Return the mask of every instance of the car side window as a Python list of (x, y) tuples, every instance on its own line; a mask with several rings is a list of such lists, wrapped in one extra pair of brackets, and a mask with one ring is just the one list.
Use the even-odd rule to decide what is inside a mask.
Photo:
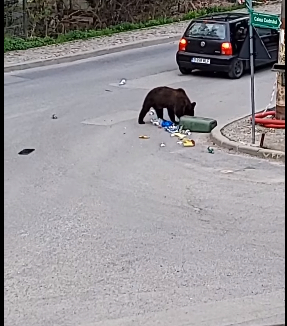
[(234, 41), (241, 41), (245, 40), (247, 33), (248, 29), (248, 25), (246, 21), (242, 21), (232, 24), (230, 28), (231, 32), (231, 36)]

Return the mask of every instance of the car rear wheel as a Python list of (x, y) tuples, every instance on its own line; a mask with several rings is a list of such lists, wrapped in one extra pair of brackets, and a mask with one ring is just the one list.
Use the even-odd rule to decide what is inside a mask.
[(231, 64), (230, 67), (228, 74), (229, 78), (234, 79), (240, 79), (244, 72), (244, 65), (243, 61), (238, 59), (234, 59)]
[(192, 69), (188, 69), (183, 67), (179, 67), (179, 71), (184, 75), (191, 74), (192, 73)]

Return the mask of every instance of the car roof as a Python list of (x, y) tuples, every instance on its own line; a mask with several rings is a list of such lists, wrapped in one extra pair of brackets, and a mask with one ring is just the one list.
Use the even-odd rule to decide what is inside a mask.
[(249, 17), (250, 16), (246, 13), (242, 13), (236, 12), (231, 11), (233, 12), (216, 13), (208, 14), (204, 16), (199, 17), (193, 20), (196, 21), (200, 21), (204, 20), (205, 21), (207, 20), (217, 22), (225, 22), (230, 23), (248, 19)]

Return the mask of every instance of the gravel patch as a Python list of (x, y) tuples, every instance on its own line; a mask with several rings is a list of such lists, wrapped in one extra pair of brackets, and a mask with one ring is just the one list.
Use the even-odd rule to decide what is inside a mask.
[[(29, 61), (37, 61), (57, 58), (72, 55), (79, 54), (90, 51), (106, 49), (111, 47), (140, 41), (160, 38), (165, 37), (180, 36), (184, 31), (189, 21), (181, 22), (167, 25), (159, 26), (152, 28), (116, 34), (109, 36), (94, 38), (86, 40), (82, 40), (55, 45), (48, 46), (20, 51), (13, 51), (4, 54), (4, 66), (23, 63)], [(279, 14), (281, 10), (281, 5), (279, 1), (278, 3), (266, 4), (256, 8), (257, 11)], [(242, 12), (246, 12), (246, 9), (238, 10), (237, 11)]]
[[(223, 136), (224, 136), (230, 140), (238, 142), (242, 144), (247, 145), (251, 144), (251, 124), (250, 117), (245, 117), (230, 124), (225, 127), (221, 130)], [(257, 124), (255, 128), (256, 132), (255, 135), (256, 145), (260, 146), (259, 145), (262, 133), (265, 133), (264, 148), (282, 151), (286, 152), (285, 151), (285, 129), (271, 129), (258, 125)]]

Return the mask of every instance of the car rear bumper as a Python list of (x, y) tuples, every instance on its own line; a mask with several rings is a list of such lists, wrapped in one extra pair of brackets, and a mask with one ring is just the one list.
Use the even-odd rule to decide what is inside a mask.
[[(230, 68), (231, 61), (236, 57), (234, 56), (210, 55), (208, 55), (195, 53), (177, 52), (176, 57), (176, 61), (178, 65), (179, 66), (183, 68), (190, 69), (196, 69), (209, 71), (228, 72)], [(194, 63), (190, 62), (193, 57), (200, 58), (210, 59), (210, 64)]]

